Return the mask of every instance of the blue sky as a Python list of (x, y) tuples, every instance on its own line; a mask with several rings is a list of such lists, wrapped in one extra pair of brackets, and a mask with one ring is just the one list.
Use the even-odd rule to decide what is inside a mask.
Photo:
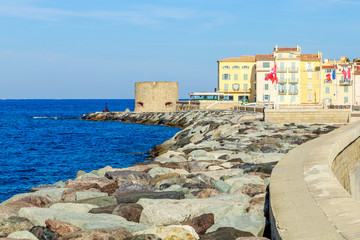
[(134, 98), (134, 83), (140, 81), (178, 81), (180, 98), (188, 98), (188, 93), (196, 91), (213, 91), (217, 84), (217, 60), (229, 57), (236, 57), (261, 53), (271, 53), (274, 46), (289, 47), (300, 45), (303, 53), (312, 53), (323, 52), (324, 57), (335, 59), (346, 56), (352, 59), (360, 56), (360, 26), (358, 18), (360, 11), (360, 0), (283, 0), (275, 1), (259, 0), (255, 1), (231, 0), (214, 1), (208, 0), (136, 0), (132, 1), (114, 0), (0, 0), (0, 98)]

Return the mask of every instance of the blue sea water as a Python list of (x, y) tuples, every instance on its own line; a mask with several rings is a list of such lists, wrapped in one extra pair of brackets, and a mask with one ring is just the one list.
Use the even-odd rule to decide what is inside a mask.
[(0, 203), (15, 194), (27, 192), (35, 185), (53, 183), (62, 180), (74, 179), (78, 170), (89, 171), (107, 166), (118, 167), (126, 167), (138, 162), (145, 161), (147, 154), (155, 145), (160, 144), (171, 137), (181, 129), (162, 126), (155, 126), (106, 121), (102, 122), (83, 121), (78, 118), (86, 113), (104, 110), (106, 102), (110, 111), (123, 111), (127, 108), (133, 111), (134, 100), (111, 100), (0, 100)]

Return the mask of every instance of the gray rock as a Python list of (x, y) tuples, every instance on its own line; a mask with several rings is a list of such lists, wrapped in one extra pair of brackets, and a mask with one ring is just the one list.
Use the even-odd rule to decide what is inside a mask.
[(12, 239), (23, 239), (38, 240), (38, 238), (36, 238), (33, 234), (28, 231), (16, 231), (18, 232), (14, 232), (7, 236), (7, 238)]
[(166, 192), (144, 192), (130, 193), (122, 195), (117, 197), (117, 202), (118, 204), (123, 203), (136, 203), (139, 199), (143, 198), (154, 199), (183, 199), (184, 197), (184, 193), (182, 192), (168, 191), (164, 191)]
[(99, 207), (104, 207), (117, 204), (116, 197), (112, 196), (103, 196), (105, 197), (100, 197), (85, 199), (74, 202), (77, 203), (81, 203), (95, 205)]
[(100, 197), (104, 197), (109, 195), (107, 193), (99, 192), (91, 192), (85, 191), (87, 192), (76, 192), (75, 195), (75, 200), (78, 201), (80, 200), (93, 198)]
[(129, 183), (124, 183), (112, 194), (115, 196), (119, 196), (127, 193), (142, 192), (152, 192), (156, 190), (158, 190), (157, 189), (148, 185), (144, 185)]
[(230, 185), (225, 182), (221, 180), (217, 181), (216, 181), (213, 186), (214, 186), (214, 188), (222, 193), (228, 193), (230, 189)]
[(6, 236), (12, 233), (12, 232), (29, 230), (30, 229), (34, 226), (27, 218), (15, 216), (11, 216), (13, 217), (10, 217), (1, 222), (0, 223), (0, 236)]
[(232, 216), (226, 217), (217, 222), (211, 227), (208, 229), (206, 233), (215, 232), (218, 228), (223, 227), (230, 227), (234, 228), (238, 230), (249, 232), (253, 234), (255, 236), (262, 236), (265, 228), (265, 221), (266, 221), (265, 217), (261, 216), (251, 215), (247, 215), (243, 216)]

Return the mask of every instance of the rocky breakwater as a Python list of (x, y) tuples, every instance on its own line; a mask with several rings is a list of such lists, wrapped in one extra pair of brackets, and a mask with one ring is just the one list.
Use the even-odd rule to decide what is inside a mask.
[(82, 119), (93, 120), (113, 120), (151, 124), (161, 124), (185, 128), (172, 138), (155, 148), (151, 153), (154, 159), (125, 168), (113, 168), (109, 166), (87, 173), (79, 170), (74, 180), (34, 187), (27, 193), (16, 195), (0, 204), (0, 235), (8, 238), (35, 239), (174, 239), (261, 239), (267, 228), (267, 189), (272, 168), (280, 158), (290, 150), (300, 144), (333, 130), (335, 126), (327, 125), (281, 124), (265, 123), (259, 120), (262, 116), (257, 114), (231, 111), (194, 111), (183, 113), (148, 113), (144, 114), (124, 113), (96, 113), (85, 115)]

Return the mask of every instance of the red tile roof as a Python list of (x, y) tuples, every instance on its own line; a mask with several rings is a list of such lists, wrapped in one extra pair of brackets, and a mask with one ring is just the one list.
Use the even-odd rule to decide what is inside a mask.
[(318, 54), (301, 54), (300, 57), (301, 61), (318, 61), (322, 60), (318, 57)]
[(333, 65), (331, 66), (322, 66), (323, 69), (334, 69), (338, 67)]
[(293, 51), (298, 51), (298, 50), (295, 46), (295, 48), (282, 47), (278, 47), (276, 51), (276, 48), (274, 48), (274, 51), (280, 52), (280, 51), (284, 52)]
[(255, 60), (258, 61), (273, 61), (274, 59), (273, 55), (271, 54), (256, 54), (255, 56)]
[(244, 55), (239, 58), (240, 57), (232, 57), (224, 59), (218, 60), (218, 62), (255, 62), (255, 56), (248, 56)]

